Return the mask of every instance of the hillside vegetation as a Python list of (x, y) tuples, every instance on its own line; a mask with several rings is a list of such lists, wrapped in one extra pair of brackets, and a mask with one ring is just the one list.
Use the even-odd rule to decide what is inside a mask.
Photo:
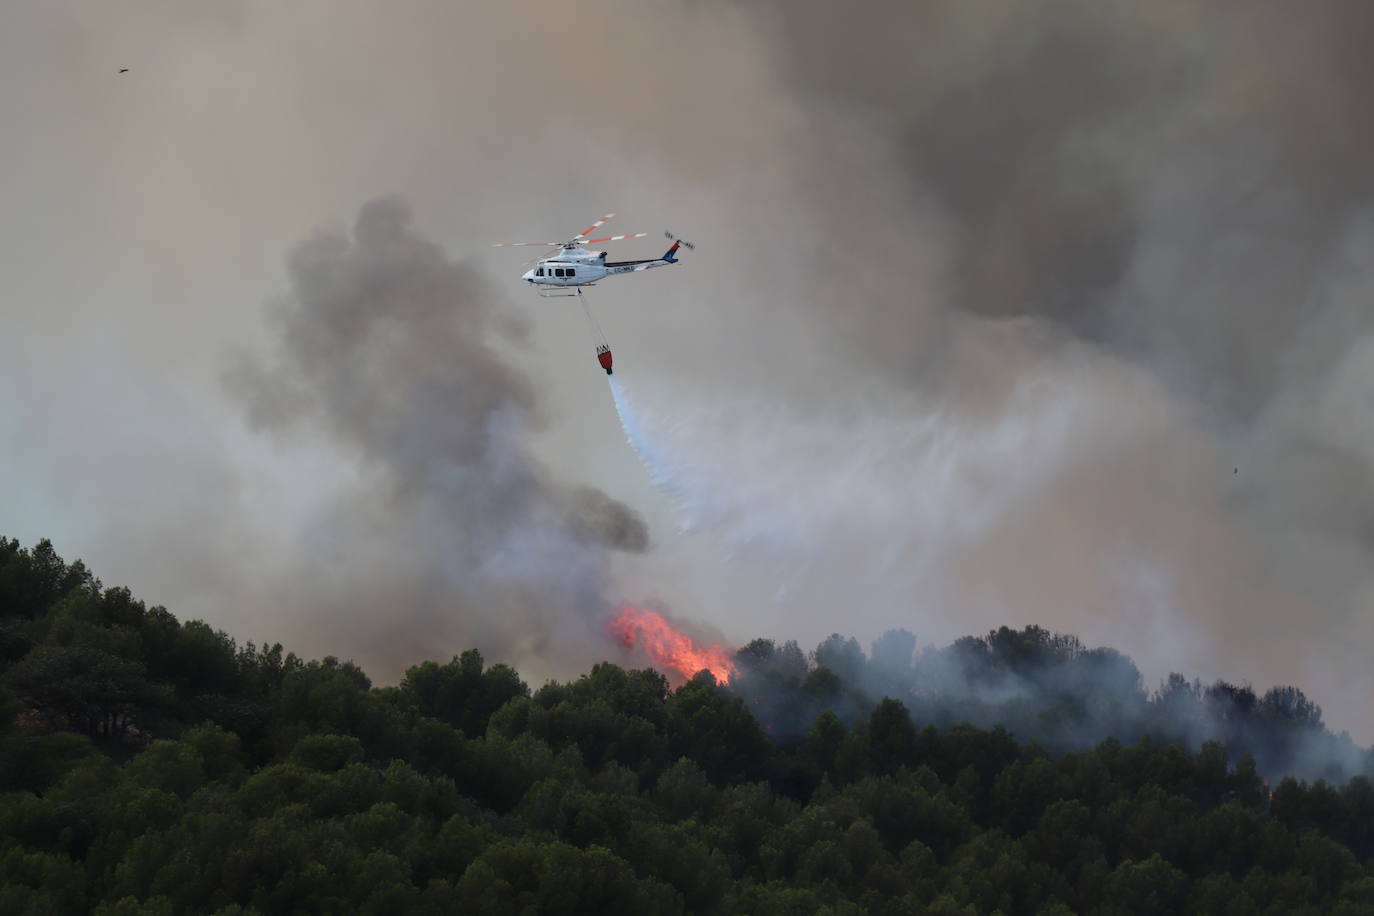
[(793, 643), (751, 642), (734, 656), (739, 671), (728, 686), (703, 674), (673, 690), (661, 673), (600, 664), (576, 680), (530, 689), (513, 669), (470, 650), (446, 662), (418, 662), (397, 686), (375, 688), (357, 665), (248, 644), (102, 585), (81, 562), (66, 564), (46, 540), (31, 548), (0, 539), (0, 913), (682, 913), (797, 914), (1374, 913), (1374, 802), (1369, 753), (1325, 731), (1318, 708), (1291, 686), (1256, 695), (1249, 687), (1171, 679), (1149, 696), (1126, 657), (1033, 627), (998, 631), (918, 654), (910, 633), (888, 633), (867, 653), (838, 635), (806, 655)]

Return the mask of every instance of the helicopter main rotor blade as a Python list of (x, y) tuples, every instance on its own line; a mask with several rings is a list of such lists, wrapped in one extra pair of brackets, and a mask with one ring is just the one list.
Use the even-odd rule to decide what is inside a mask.
[(642, 237), (648, 233), (637, 233), (635, 234), (628, 234), (602, 238), (585, 240), (583, 244), (592, 244), (626, 239)]
[(559, 242), (518, 242), (516, 243), (495, 243), (490, 247), (515, 247), (526, 246), (549, 247), (561, 247), (563, 243)]
[(583, 240), (593, 231), (615, 216), (615, 213), (609, 213), (604, 216), (583, 230), (575, 236), (575, 240)]

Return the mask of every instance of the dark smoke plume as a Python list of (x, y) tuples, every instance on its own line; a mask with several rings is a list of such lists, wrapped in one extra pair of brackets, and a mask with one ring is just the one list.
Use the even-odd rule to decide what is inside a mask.
[(638, 553), (647, 550), (649, 546), (648, 528), (643, 519), (634, 510), (593, 487), (579, 487), (569, 494), (569, 503), (574, 509), (578, 530), (608, 547), (629, 552)]
[[(843, 105), (883, 123), (911, 186), (914, 206), (935, 211), (948, 229), (947, 305), (975, 315), (1032, 317), (1170, 371), (1180, 385), (1221, 409), (1252, 417), (1292, 379), (1295, 340), (1336, 353), (1346, 344), (1318, 326), (1338, 312), (1343, 249), (1374, 201), (1374, 115), (1366, 101), (1373, 78), (1374, 7), (1354, 1), (1301, 9), (1283, 3), (1155, 4), (1061, 0), (1027, 5), (941, 0), (827, 15), (822, 3), (788, 4), (772, 48), (809, 105)], [(915, 335), (895, 335), (890, 302), (858, 302), (853, 326), (865, 347), (911, 372)]]
[(367, 653), (400, 663), (472, 645), (516, 661), (560, 638), (560, 650), (592, 644), (608, 606), (604, 593), (607, 549), (640, 552), (649, 546), (646, 525), (634, 510), (593, 488), (560, 483), (530, 457), (524, 440), (540, 421), (534, 385), (499, 352), (500, 344), (519, 344), (526, 330), (497, 311), (497, 298), (473, 273), (411, 230), (408, 207), (396, 199), (379, 199), (363, 206), (350, 238), (324, 233), (299, 246), (289, 259), (290, 293), (275, 305), (280, 346), (267, 360), (244, 354), (225, 378), (258, 429), (320, 440), (358, 465), (359, 480), (339, 493), (305, 538), (313, 569), (296, 583), (293, 598), (315, 625), (346, 626), (375, 641)]

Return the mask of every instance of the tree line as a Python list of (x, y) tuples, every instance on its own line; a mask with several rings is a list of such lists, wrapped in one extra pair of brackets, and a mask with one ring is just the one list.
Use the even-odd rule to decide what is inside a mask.
[[(703, 673), (673, 690), (663, 674), (600, 663), (578, 679), (530, 688), (513, 669), (468, 650), (446, 662), (417, 663), (396, 686), (375, 687), (357, 665), (247, 644), (102, 585), (81, 562), (65, 563), (46, 540), (30, 548), (0, 537), (0, 913), (746, 913), (753, 914), (1374, 913), (1374, 796), (1366, 753), (1324, 730), (1318, 708), (1292, 687), (1256, 695), (1248, 687), (1171, 679), (1147, 697), (1128, 658), (1035, 628), (1002, 630), (918, 654), (911, 634), (890, 632), (866, 652), (839, 635), (808, 652), (760, 639), (740, 649), (731, 685)], [(1332, 770), (1312, 778), (1290, 775), (1303, 767)], [(1323, 742), (1341, 753), (1322, 763)]]

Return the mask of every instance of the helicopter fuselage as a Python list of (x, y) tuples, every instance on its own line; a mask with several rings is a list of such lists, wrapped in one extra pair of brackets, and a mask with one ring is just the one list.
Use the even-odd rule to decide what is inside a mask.
[(521, 278), (533, 285), (551, 293), (560, 288), (589, 286), (609, 276), (645, 270), (677, 263), (676, 253), (680, 243), (675, 241), (672, 247), (661, 258), (616, 262), (609, 262), (605, 251), (596, 252), (574, 246), (563, 247), (556, 255), (539, 260), (536, 267), (524, 273)]

